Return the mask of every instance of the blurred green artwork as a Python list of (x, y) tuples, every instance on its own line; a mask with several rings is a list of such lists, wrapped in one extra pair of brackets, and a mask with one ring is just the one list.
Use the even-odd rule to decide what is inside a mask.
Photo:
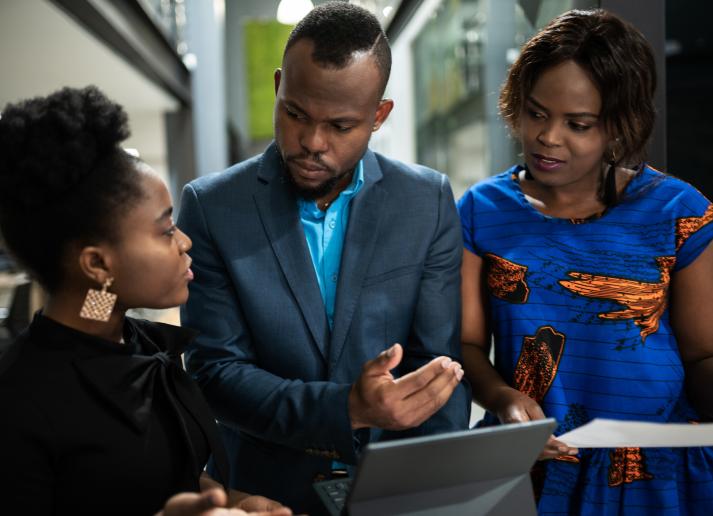
[(273, 134), (272, 117), (274, 101), (274, 70), (280, 67), (284, 47), (293, 26), (269, 20), (247, 20), (244, 26), (248, 91), (250, 138), (255, 139), (262, 139), (271, 138)]

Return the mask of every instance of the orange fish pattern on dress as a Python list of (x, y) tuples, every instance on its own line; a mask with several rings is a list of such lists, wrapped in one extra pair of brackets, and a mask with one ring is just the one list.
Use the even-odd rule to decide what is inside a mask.
[(565, 342), (565, 336), (550, 326), (541, 326), (534, 336), (525, 336), (519, 358), (514, 371), (514, 387), (541, 404), (557, 373)]
[(608, 482), (609, 487), (616, 487), (626, 483), (630, 483), (641, 480), (650, 480), (655, 477), (646, 470), (644, 454), (641, 448), (635, 447), (631, 448), (617, 448), (609, 453), (611, 462), (609, 467)]
[(713, 222), (713, 205), (711, 203), (701, 217), (686, 217), (676, 219), (676, 250), (678, 251), (688, 238), (694, 233), (707, 224)]
[[(515, 368), (513, 385), (516, 389), (530, 397), (541, 405), (544, 400), (545, 396), (556, 376), (564, 348), (565, 336), (550, 326), (541, 326), (534, 336), (525, 336), (518, 361)], [(539, 471), (537, 467), (533, 467), (531, 474), (535, 492), (540, 493), (537, 489), (539, 475), (544, 475), (544, 471)], [(579, 458), (575, 456), (562, 455), (554, 458), (566, 462), (579, 462)]]
[(601, 319), (622, 320), (632, 319), (636, 325), (640, 327), (640, 334), (643, 343), (647, 336), (657, 331), (659, 326), (659, 320), (667, 305), (667, 297), (671, 272), (676, 260), (674, 256), (656, 257), (656, 262), (660, 272), (659, 281), (654, 283), (616, 277), (597, 275), (580, 272), (571, 272), (567, 274), (574, 280), (560, 280), (559, 284), (571, 291), (586, 297), (610, 300), (626, 307), (625, 309), (597, 314)]
[(530, 290), (527, 284), (526, 279), (527, 266), (521, 265), (491, 253), (486, 253), (485, 255), (487, 270), (487, 284), (492, 295), (508, 302), (521, 304), (527, 302)]

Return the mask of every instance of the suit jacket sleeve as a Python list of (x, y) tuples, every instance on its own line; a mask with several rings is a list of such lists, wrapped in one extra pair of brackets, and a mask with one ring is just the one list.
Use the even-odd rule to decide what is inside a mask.
[(351, 385), (322, 381), (305, 382), (297, 379), (282, 378), (258, 366), (257, 351), (261, 346), (271, 346), (269, 342), (254, 342), (245, 319), (237, 293), (206, 222), (200, 199), (194, 188), (189, 184), (183, 190), (178, 226), (189, 235), (194, 243), (191, 252), (195, 280), (191, 283), (189, 300), (181, 311), (183, 324), (198, 330), (202, 333), (186, 353), (187, 369), (197, 381), (217, 418), (222, 424), (236, 428), (264, 440), (307, 451), (314, 449), (332, 451), (331, 457), (347, 462), (355, 462), (355, 447), (348, 411), (348, 396)]
[[(461, 305), (460, 282), (460, 271), (463, 248), (461, 228), (452, 192), (446, 176), (442, 176), (439, 192), (439, 218), (425, 262), (408, 343), (400, 369), (404, 374), (420, 367), (437, 356), (446, 355), (457, 361), (461, 362), (460, 339)], [(397, 433), (398, 437), (433, 434), (443, 432), (468, 429), (471, 395), (469, 385), (464, 378), (442, 409), (417, 428)], [(384, 438), (395, 435), (390, 432)]]

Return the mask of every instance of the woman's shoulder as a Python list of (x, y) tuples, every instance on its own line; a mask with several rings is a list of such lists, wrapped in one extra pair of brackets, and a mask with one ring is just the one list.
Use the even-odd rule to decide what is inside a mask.
[(661, 172), (649, 166), (645, 166), (632, 180), (627, 192), (627, 198), (632, 202), (642, 202), (649, 205), (649, 210), (654, 210), (663, 214), (671, 214), (676, 217), (701, 216), (707, 211), (711, 211), (711, 202), (697, 189), (689, 183), (670, 174)]

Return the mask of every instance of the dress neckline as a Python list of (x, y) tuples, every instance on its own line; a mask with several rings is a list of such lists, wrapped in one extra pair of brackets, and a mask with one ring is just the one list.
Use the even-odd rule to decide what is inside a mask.
[[(550, 222), (571, 225), (584, 225), (594, 223), (607, 217), (621, 205), (621, 202), (613, 206), (605, 207), (602, 211), (583, 218), (563, 218), (544, 214), (530, 203), (522, 189), (520, 182), (519, 175), (521, 171), (526, 170), (523, 165), (517, 165), (510, 172), (508, 182), (515, 193), (519, 203), (529, 212), (541, 219)], [(639, 182), (648, 168), (644, 163), (635, 173), (628, 182), (624, 189), (623, 198), (625, 203), (626, 197), (632, 193), (638, 186), (633, 185)]]

